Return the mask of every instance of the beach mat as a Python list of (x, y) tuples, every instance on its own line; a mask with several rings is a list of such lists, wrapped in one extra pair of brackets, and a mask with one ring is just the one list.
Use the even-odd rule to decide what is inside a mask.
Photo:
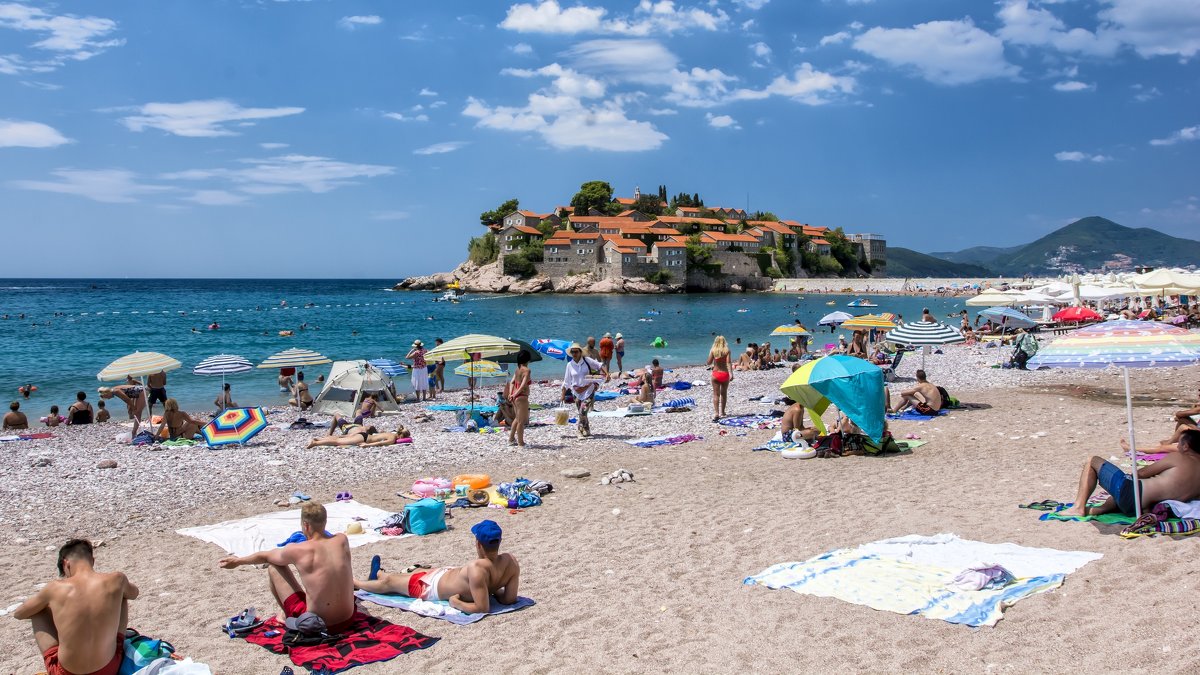
[[(216, 545), (233, 555), (244, 556), (276, 548), (277, 544), (288, 539), (300, 527), (300, 509), (261, 514), (242, 519), (176, 530), (178, 534), (194, 537)], [(351, 548), (398, 537), (389, 537), (375, 532), (373, 528), (380, 526), (393, 513), (352, 500), (325, 504), (328, 518), (326, 529), (331, 533), (343, 532), (357, 518), (365, 518), (363, 534), (347, 535)]]
[[(360, 611), (355, 613), (341, 638), (331, 644), (289, 647), (283, 644), (283, 634), (287, 628), (273, 616), (244, 637), (247, 642), (259, 645), (276, 654), (289, 656), (293, 664), (311, 670), (323, 667), (334, 673), (342, 672), (356, 666), (387, 661), (403, 654), (434, 645), (440, 639), (421, 634), (408, 627), (398, 625)], [(268, 637), (269, 631), (277, 634)]]
[(648, 437), (627, 440), (626, 443), (637, 447), (648, 448), (667, 446), (672, 446), (699, 440), (703, 440), (703, 437), (692, 434), (684, 434), (682, 435), (670, 436)]
[(41, 432), (39, 433), (0, 436), (0, 442), (26, 441), (31, 440), (40, 440), (52, 438), (53, 434), (46, 432)]
[[(1200, 532), (1200, 519), (1188, 518), (1169, 518), (1157, 522), (1152, 526), (1140, 527), (1139, 531), (1122, 532), (1122, 536), (1133, 537), (1158, 534), (1175, 535), (1191, 535)], [(1135, 523), (1135, 517), (1119, 513), (1109, 513), (1098, 515), (1079, 516), (1062, 514), (1061, 511), (1070, 508), (1073, 504), (1060, 505), (1057, 510), (1043, 513), (1039, 518), (1040, 521), (1093, 522), (1109, 525), (1121, 526), (1127, 528)]]
[(361, 600), (384, 606), (411, 612), (423, 616), (447, 621), (456, 625), (465, 625), (477, 622), (491, 615), (502, 614), (519, 610), (536, 604), (531, 598), (518, 597), (517, 602), (510, 604), (501, 604), (493, 596), (490, 611), (485, 613), (466, 613), (450, 606), (447, 601), (430, 602), (399, 595), (381, 594), (360, 590), (355, 592), (355, 596)]
[[(746, 585), (762, 585), (772, 589), (786, 588), (802, 594), (833, 598), (899, 614), (919, 614), (928, 618), (972, 626), (993, 626), (1003, 618), (1003, 610), (1023, 598), (1061, 586), (1067, 575), (1088, 563), (1102, 557), (1100, 553), (1024, 547), (1009, 543), (995, 544), (961, 539), (952, 533), (931, 536), (913, 535), (869, 543), (853, 548), (835, 550), (804, 561), (777, 564), (743, 581)], [(946, 586), (961, 572), (980, 562), (1001, 565), (1016, 577), (1014, 582), (1000, 588), (975, 591), (962, 591)]]
[[(799, 447), (799, 444), (791, 441), (779, 441), (773, 440), (761, 445), (750, 449), (753, 451), (758, 451), (781, 452), (788, 449)], [(907, 452), (920, 447), (928, 443), (928, 441), (920, 440), (897, 440), (896, 443), (902, 453)]]
[(782, 414), (778, 415), (748, 415), (724, 417), (718, 420), (718, 424), (724, 426), (740, 428), (757, 429), (771, 429), (782, 425)]
[(935, 415), (925, 415), (920, 413), (913, 408), (909, 408), (900, 413), (890, 413), (886, 415), (887, 419), (894, 420), (909, 420), (926, 421), (938, 416), (946, 415), (949, 412), (945, 409), (937, 411)]

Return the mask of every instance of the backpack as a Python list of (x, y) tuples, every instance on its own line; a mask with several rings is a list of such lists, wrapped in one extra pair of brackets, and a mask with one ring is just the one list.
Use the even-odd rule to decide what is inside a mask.
[(947, 390), (942, 386), (936, 386), (941, 398), (941, 410), (949, 409), (952, 404), (952, 399)]
[(426, 498), (405, 505), (405, 530), (410, 533), (420, 535), (425, 535), (445, 530), (445, 505), (441, 500)]

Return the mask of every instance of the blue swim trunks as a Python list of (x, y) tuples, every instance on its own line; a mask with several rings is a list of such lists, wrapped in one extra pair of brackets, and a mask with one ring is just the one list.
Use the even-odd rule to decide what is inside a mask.
[(1133, 481), (1131, 477), (1111, 462), (1105, 461), (1100, 468), (1098, 474), (1098, 482), (1114, 499), (1121, 512), (1127, 515), (1135, 515), (1135, 501)]

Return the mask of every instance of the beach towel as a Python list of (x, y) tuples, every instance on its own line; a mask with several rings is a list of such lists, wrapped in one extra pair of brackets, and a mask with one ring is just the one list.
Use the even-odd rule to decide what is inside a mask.
[(1099, 515), (1077, 516), (1060, 513), (1074, 504), (1067, 503), (1059, 506), (1053, 511), (1045, 512), (1039, 517), (1039, 521), (1094, 521), (1102, 524), (1126, 526), (1121, 535), (1127, 538), (1159, 534), (1176, 535), (1188, 535), (1200, 532), (1200, 519), (1190, 517), (1184, 518), (1179, 517), (1160, 519), (1154, 524), (1141, 524), (1136, 528), (1131, 527), (1136, 523), (1135, 517), (1119, 513), (1108, 513)]
[[(799, 444), (791, 441), (779, 441), (773, 440), (761, 445), (750, 449), (753, 451), (760, 451), (781, 452), (784, 450), (799, 447)], [(906, 440), (902, 441), (896, 441), (902, 452), (909, 451), (920, 447), (928, 443), (928, 441), (920, 440)]]
[(656, 408), (663, 409), (670, 408), (689, 407), (693, 407), (697, 404), (693, 397), (679, 397), (677, 398), (665, 401), (660, 405), (656, 406)]
[[(176, 530), (180, 535), (191, 536), (216, 545), (233, 555), (242, 556), (275, 548), (278, 543), (287, 540), (296, 530), (300, 521), (300, 509), (278, 511), (240, 519)], [(351, 548), (391, 538), (374, 531), (393, 513), (360, 503), (354, 500), (324, 504), (328, 514), (327, 528), (331, 533), (344, 532), (349, 524), (357, 518), (365, 518), (363, 534), (347, 535)]]
[(892, 420), (928, 420), (934, 417), (947, 414), (948, 410), (944, 409), (938, 411), (932, 415), (926, 415), (919, 412), (914, 408), (909, 408), (900, 413), (890, 413), (885, 416)]
[(742, 428), (757, 429), (770, 429), (778, 427), (781, 423), (782, 415), (759, 414), (757, 415), (749, 415), (725, 417), (718, 420), (718, 424), (725, 426)]
[(444, 620), (457, 625), (465, 625), (477, 622), (490, 615), (501, 614), (516, 611), (536, 604), (531, 598), (519, 597), (514, 604), (501, 604), (493, 596), (490, 611), (486, 613), (465, 613), (450, 606), (447, 601), (430, 602), (399, 595), (378, 594), (360, 590), (354, 593), (360, 600), (415, 613), (422, 616)]
[(43, 432), (40, 433), (0, 436), (0, 442), (22, 441), (48, 439), (53, 437), (52, 433)]
[(614, 410), (588, 413), (590, 417), (621, 418), (625, 417), (650, 415), (653, 411), (647, 410), (640, 412), (630, 412), (627, 406), (625, 407)]
[[(386, 661), (402, 654), (432, 646), (440, 639), (424, 635), (413, 630), (361, 612), (356, 612), (340, 638), (330, 644), (289, 647), (283, 644), (283, 635), (286, 629), (274, 616), (245, 636), (246, 641), (263, 647), (276, 654), (287, 654), (295, 665), (312, 670), (324, 667), (334, 674), (356, 666)], [(266, 634), (273, 631), (277, 633), (269, 638)]]
[[(1060, 586), (1067, 575), (1091, 561), (1102, 558), (1100, 553), (1024, 547), (1013, 544), (994, 544), (961, 539), (952, 533), (931, 536), (913, 535), (869, 543), (853, 548), (835, 550), (805, 561), (778, 564), (744, 580), (747, 585), (763, 585), (773, 589), (787, 588), (799, 593), (832, 598), (900, 614), (919, 614), (928, 618), (972, 626), (994, 626), (1003, 616), (1003, 609), (1023, 598)], [(965, 591), (948, 586), (961, 572), (977, 566), (980, 561), (1002, 566), (1016, 578), (1014, 582), (1001, 588)]]
[(698, 440), (703, 440), (703, 437), (692, 434), (685, 434), (674, 436), (646, 437), (637, 439), (627, 440), (626, 443), (639, 447), (647, 448), (665, 446), (672, 446)]
[(621, 394), (619, 392), (611, 391), (599, 391), (594, 394), (594, 399), (597, 401), (605, 401), (618, 399)]

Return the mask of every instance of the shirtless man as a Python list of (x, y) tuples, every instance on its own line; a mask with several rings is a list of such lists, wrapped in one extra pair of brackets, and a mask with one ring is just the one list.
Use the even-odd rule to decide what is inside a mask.
[[(348, 538), (342, 533), (326, 536), (325, 531), (327, 515), (324, 505), (309, 501), (302, 505), (300, 530), (308, 540), (241, 557), (229, 556), (222, 559), (218, 563), (221, 568), (232, 569), (242, 565), (268, 564), (268, 578), (273, 595), (287, 618), (297, 617), (305, 613), (314, 613), (324, 622), (329, 633), (334, 634), (352, 619), (355, 609), (353, 592), (354, 588)], [(290, 565), (295, 565), (300, 577), (299, 582), (292, 571)]]
[(901, 399), (900, 404), (888, 412), (897, 413), (902, 412), (910, 407), (925, 415), (935, 415), (941, 408), (943, 403), (941, 395), (936, 386), (928, 382), (925, 371), (920, 369), (916, 373), (917, 384), (911, 389), (900, 392)]
[(153, 418), (153, 407), (156, 402), (161, 402), (165, 404), (167, 397), (166, 387), (167, 377), (164, 371), (160, 371), (150, 375), (147, 379), (147, 384), (149, 389), (148, 406), (148, 414)]
[(790, 440), (794, 431), (799, 432), (803, 439), (810, 442), (816, 438), (817, 432), (815, 428), (804, 427), (804, 408), (799, 402), (795, 402), (790, 399), (784, 399), (790, 402), (781, 419), (781, 437), (785, 440)]
[(28, 430), (28, 421), (25, 414), (20, 412), (20, 404), (17, 400), (10, 403), (10, 412), (4, 416), (2, 425), (4, 430)]
[[(1187, 430), (1181, 434), (1177, 446), (1178, 450), (1149, 465), (1138, 469), (1142, 511), (1166, 500), (1191, 501), (1200, 497), (1200, 430)], [(1134, 488), (1132, 478), (1115, 465), (1097, 456), (1093, 456), (1086, 463), (1081, 474), (1078, 492), (1073, 506), (1062, 513), (1076, 516), (1099, 515), (1119, 510), (1126, 515), (1135, 515)], [(1085, 505), (1098, 484), (1111, 494), (1100, 506), (1089, 508)]]
[(116, 675), (122, 662), (124, 635), (128, 620), (128, 601), (138, 598), (139, 590), (120, 572), (101, 573), (94, 569), (93, 547), (88, 540), (73, 539), (59, 549), (57, 564), (61, 579), (51, 581), (14, 611), (14, 619), (32, 621), (35, 641), (42, 654), (47, 675), (69, 675), (73, 673)]
[[(382, 594), (392, 593), (430, 601), (447, 600), (451, 606), (465, 613), (486, 613), (490, 611), (492, 595), (500, 604), (512, 604), (517, 601), (520, 570), (518, 562), (510, 553), (499, 553), (502, 534), (500, 526), (492, 520), (483, 520), (470, 529), (475, 536), (477, 559), (461, 567), (448, 567), (425, 571), (385, 574), (364, 581), (354, 580), (354, 588)], [(378, 571), (378, 555), (372, 561), (372, 572)]]

